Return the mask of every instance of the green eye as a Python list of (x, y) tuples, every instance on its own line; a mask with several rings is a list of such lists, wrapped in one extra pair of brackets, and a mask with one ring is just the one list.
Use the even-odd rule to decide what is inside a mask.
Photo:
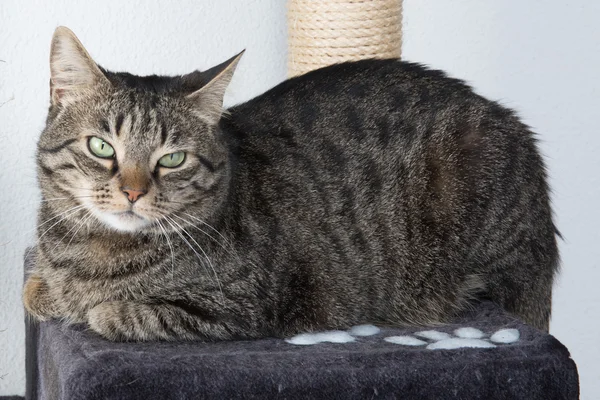
[(98, 157), (103, 158), (111, 158), (114, 156), (115, 152), (112, 146), (103, 140), (97, 137), (90, 137), (88, 144), (89, 149), (91, 153)]
[(179, 166), (184, 162), (185, 158), (185, 153), (183, 152), (177, 152), (173, 153), (167, 154), (160, 158), (158, 162), (160, 166), (168, 168), (175, 168)]

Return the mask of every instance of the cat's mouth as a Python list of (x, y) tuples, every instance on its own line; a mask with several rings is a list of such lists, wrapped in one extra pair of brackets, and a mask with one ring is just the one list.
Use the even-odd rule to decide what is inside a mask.
[(142, 215), (139, 214), (132, 210), (109, 213), (102, 213), (98, 216), (101, 221), (113, 228), (120, 231), (133, 232), (141, 230), (151, 224), (150, 220)]
[(116, 215), (125, 220), (138, 219), (146, 219), (143, 217), (131, 210), (123, 212), (121, 212), (117, 213)]
[(132, 210), (127, 210), (129, 211), (119, 212), (115, 213), (119, 221), (121, 221), (124, 225), (133, 226), (145, 225), (147, 220), (148, 219)]

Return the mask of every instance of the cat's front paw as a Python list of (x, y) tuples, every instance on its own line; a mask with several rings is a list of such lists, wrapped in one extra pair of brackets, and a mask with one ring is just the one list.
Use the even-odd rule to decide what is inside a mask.
[(112, 301), (98, 304), (88, 311), (87, 318), (88, 325), (91, 329), (105, 338), (112, 341), (144, 341), (160, 339), (151, 327), (149, 321), (149, 317), (152, 311), (146, 305), (133, 302), (121, 301)]
[(123, 326), (124, 322), (121, 314), (124, 307), (123, 302), (105, 302), (97, 305), (88, 311), (87, 316), (87, 320), (88, 324), (91, 329), (105, 338), (114, 341), (122, 341), (127, 340), (127, 336), (123, 334), (126, 330)]
[(58, 308), (55, 302), (50, 296), (48, 286), (40, 276), (36, 275), (31, 275), (26, 282), (23, 289), (23, 303), (29, 315), (30, 315), (39, 320), (43, 321), (48, 320), (54, 317), (58, 317)]

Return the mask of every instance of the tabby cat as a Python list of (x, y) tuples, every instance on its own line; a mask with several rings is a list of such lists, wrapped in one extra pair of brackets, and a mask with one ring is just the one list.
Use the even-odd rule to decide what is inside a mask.
[(241, 54), (211, 69), (177, 77), (145, 76), (109, 72), (96, 64), (72, 32), (61, 26), (54, 34), (51, 49), (51, 106), (36, 152), (41, 193), (35, 266), (24, 287), (24, 303), (29, 313), (40, 320), (59, 318), (71, 323), (86, 323), (96, 332), (110, 340), (212, 340), (287, 336), (302, 331), (346, 328), (359, 323), (390, 325), (444, 323), (482, 297), (491, 299), (538, 329), (548, 330), (553, 279), (559, 262), (545, 169), (533, 133), (509, 110), (478, 95), (462, 82), (420, 65), (396, 60), (370, 60), (338, 64), (291, 79), (248, 102), (223, 112), (223, 96)]

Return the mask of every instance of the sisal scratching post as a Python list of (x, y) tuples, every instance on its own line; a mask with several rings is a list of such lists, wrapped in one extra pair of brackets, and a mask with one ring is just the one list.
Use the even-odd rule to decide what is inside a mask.
[(399, 58), (401, 53), (401, 26), (402, 0), (288, 0), (288, 29), (289, 35), (288, 76), (295, 76), (321, 67), (340, 62), (371, 58)]

